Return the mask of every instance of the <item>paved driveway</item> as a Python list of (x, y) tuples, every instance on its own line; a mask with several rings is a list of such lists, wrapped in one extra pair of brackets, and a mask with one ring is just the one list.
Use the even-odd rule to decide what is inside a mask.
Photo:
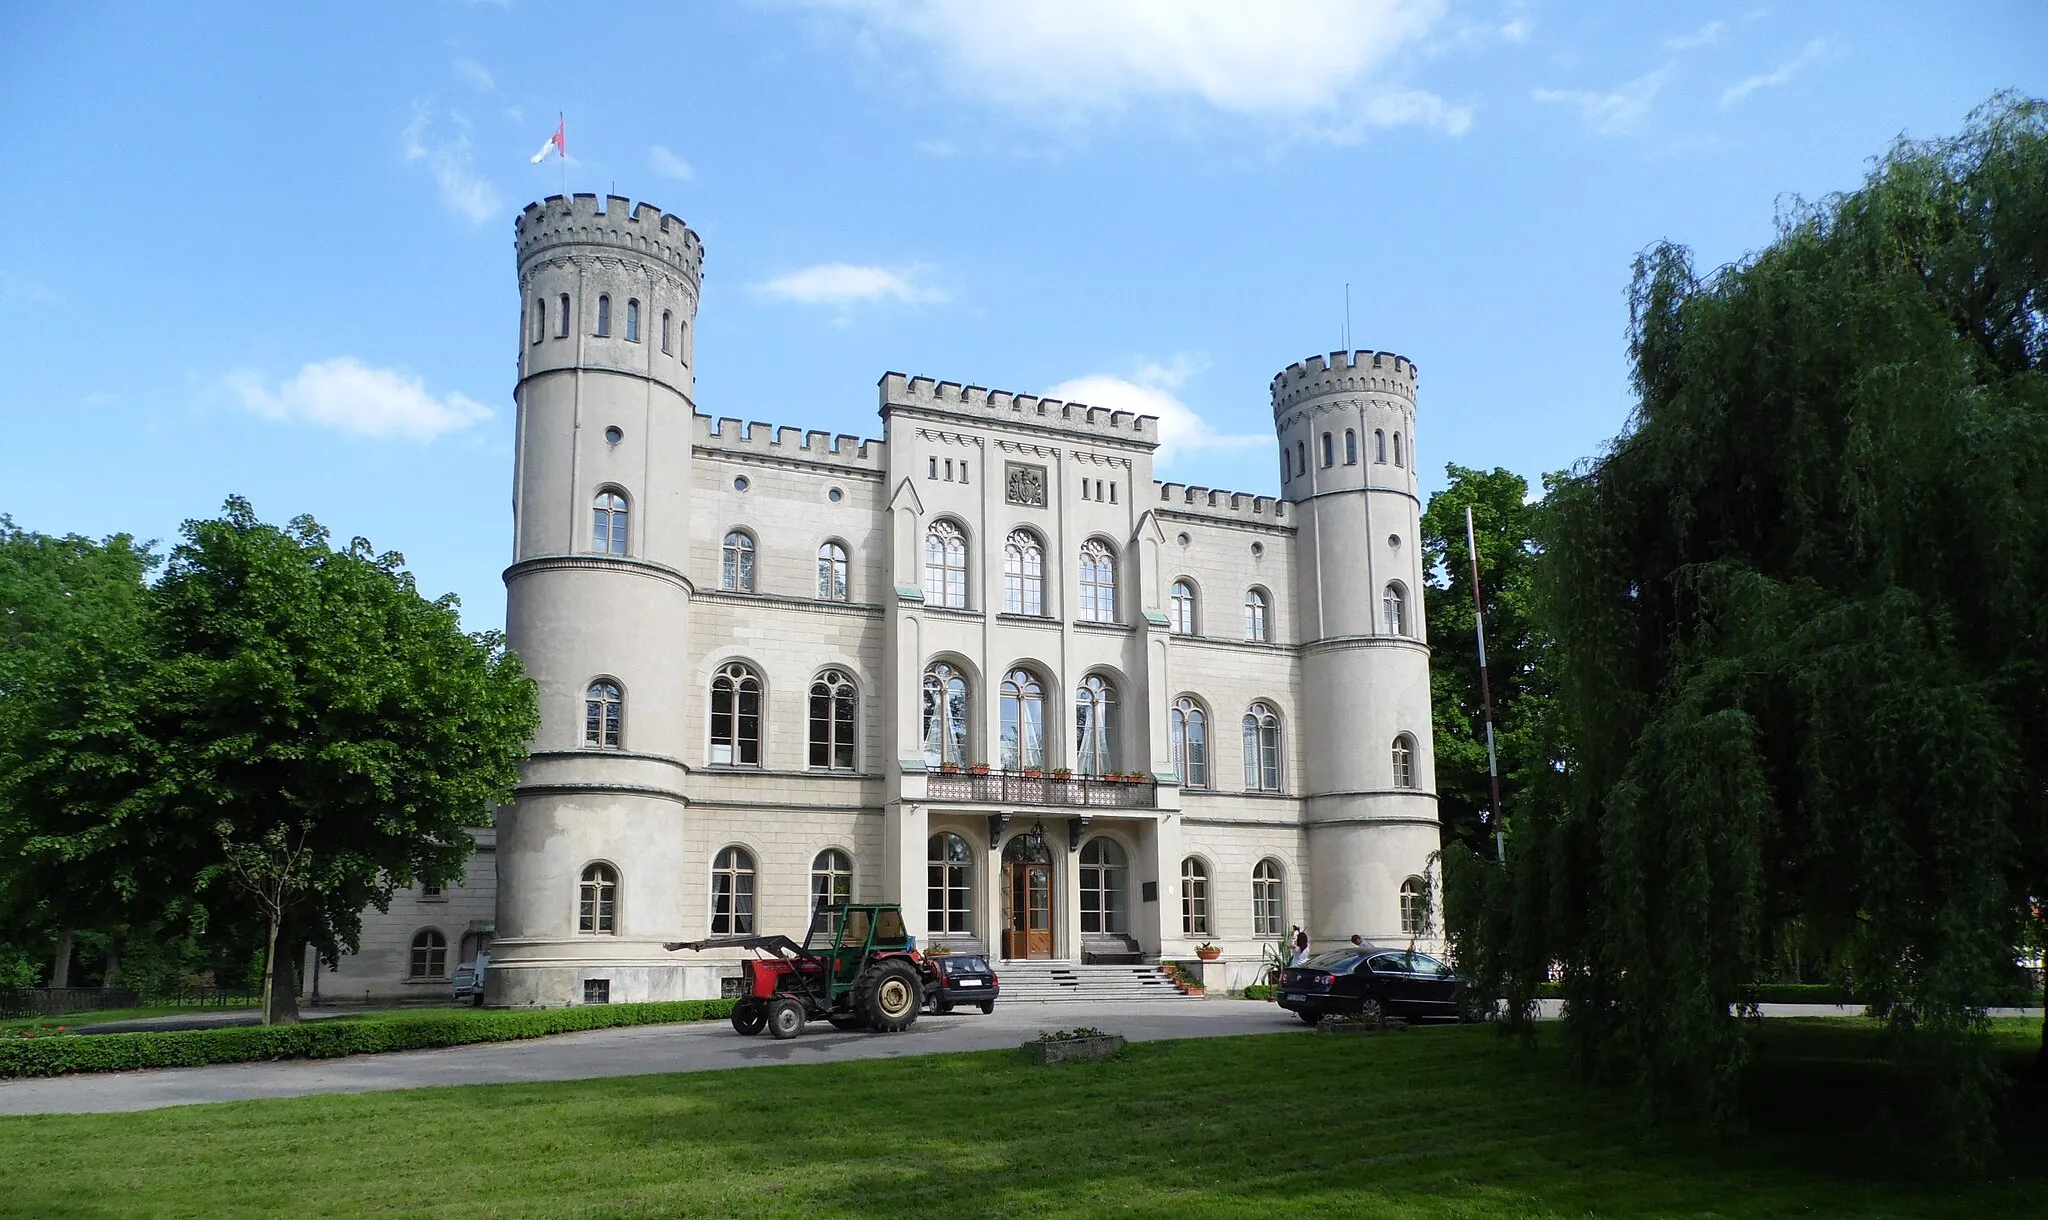
[(130, 1111), (208, 1102), (464, 1084), (556, 1081), (753, 1066), (898, 1057), (1014, 1046), (1046, 1030), (1091, 1024), (1135, 1041), (1306, 1030), (1300, 1020), (1270, 1004), (1243, 1000), (1105, 1003), (1002, 1003), (991, 1016), (973, 1012), (922, 1016), (910, 1030), (894, 1035), (838, 1032), (820, 1021), (795, 1040), (776, 1041), (766, 1034), (742, 1038), (724, 1021), (598, 1030), (532, 1040), (324, 1060), (302, 1060), (84, 1075), (0, 1082), (0, 1114)]

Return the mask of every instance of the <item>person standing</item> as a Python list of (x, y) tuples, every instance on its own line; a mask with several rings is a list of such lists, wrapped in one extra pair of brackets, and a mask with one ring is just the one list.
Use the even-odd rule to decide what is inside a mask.
[(1291, 947), (1290, 966), (1299, 966), (1307, 959), (1310, 943), (1309, 938), (1305, 930), (1298, 925), (1294, 925), (1291, 936), (1290, 943)]

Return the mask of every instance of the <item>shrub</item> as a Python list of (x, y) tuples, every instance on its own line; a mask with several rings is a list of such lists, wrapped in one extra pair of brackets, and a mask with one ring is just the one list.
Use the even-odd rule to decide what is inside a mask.
[(465, 1011), (360, 1019), (329, 1019), (293, 1025), (237, 1027), (155, 1033), (84, 1034), (9, 1040), (0, 1044), (0, 1079), (284, 1059), (322, 1058), (525, 1039), (581, 1030), (714, 1019), (730, 1014), (732, 1000), (700, 1000), (640, 1004), (596, 1005), (529, 1011)]
[(1252, 984), (1245, 987), (1241, 993), (1243, 998), (1249, 1000), (1272, 1000), (1274, 993), (1272, 987), (1264, 984)]

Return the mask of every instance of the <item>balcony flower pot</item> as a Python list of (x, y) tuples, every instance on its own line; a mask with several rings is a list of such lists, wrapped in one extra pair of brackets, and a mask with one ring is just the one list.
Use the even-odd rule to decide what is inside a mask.
[(1030, 779), (1039, 779), (1043, 777), (1042, 770), (1034, 768), (1026, 768), (1023, 773), (1025, 778)]
[(969, 769), (971, 774), (980, 776), (989, 774), (991, 769), (989, 764), (983, 763), (971, 764)]
[(1216, 961), (1220, 956), (1220, 949), (1212, 944), (1205, 943), (1196, 947), (1195, 953), (1197, 957), (1203, 961)]
[(1058, 768), (1051, 773), (1054, 779), (1063, 781), (1070, 780), (1073, 776), (1071, 769), (1065, 768)]
[(940, 773), (946, 775), (954, 775), (959, 773), (960, 769), (957, 763), (943, 763), (940, 767)]

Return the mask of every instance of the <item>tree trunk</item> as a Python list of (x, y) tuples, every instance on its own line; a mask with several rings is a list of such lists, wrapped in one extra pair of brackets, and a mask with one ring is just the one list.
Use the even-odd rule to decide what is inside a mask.
[(73, 953), (74, 932), (67, 927), (59, 930), (53, 961), (50, 983), (50, 988), (57, 989), (68, 987), (71, 957)]
[(265, 1025), (274, 1024), (272, 1002), (277, 963), (278, 919), (273, 915), (268, 920), (267, 944), (262, 986), (261, 1007), (261, 1022)]
[(272, 1024), (297, 1024), (301, 1018), (298, 1000), (298, 983), (299, 969), (304, 957), (304, 942), (290, 924), (288, 918), (280, 921), (275, 950), (276, 963), (271, 1002)]
[(102, 987), (108, 988), (117, 987), (121, 971), (122, 947), (121, 939), (117, 934), (109, 937), (105, 958)]
[(2044, 948), (2040, 958), (2044, 1009), (2042, 1031), (2042, 1043), (2037, 1055), (2037, 1067), (2041, 1073), (2048, 1076), (2048, 948)]

